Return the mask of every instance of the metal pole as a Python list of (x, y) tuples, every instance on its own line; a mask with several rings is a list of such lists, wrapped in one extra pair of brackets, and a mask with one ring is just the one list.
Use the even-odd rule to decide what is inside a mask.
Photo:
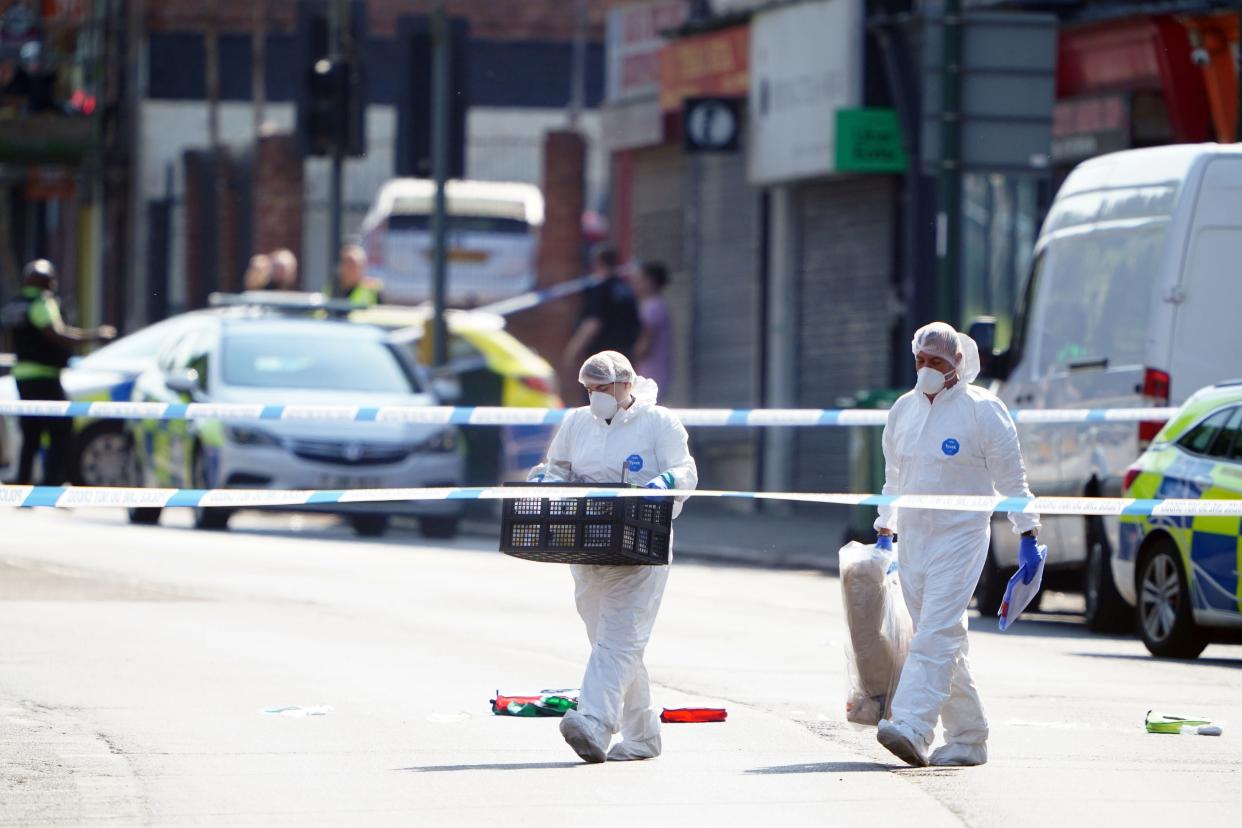
[(267, 0), (254, 0), (254, 22), (252, 38), (252, 82), (253, 126), (256, 143), (261, 136), (262, 126), (265, 119), (266, 91), (266, 76), (265, 71), (267, 24)]
[[(338, 127), (337, 139), (333, 143), (330, 188), (330, 227), (327, 235), (328, 247), (325, 270), (325, 278), (330, 292), (335, 288), (334, 264), (338, 257), (341, 244), (342, 205), (343, 199), (343, 139), (347, 133), (342, 112), (342, 122)], [(331, 59), (334, 66), (342, 59), (342, 44), (343, 34), (348, 28), (349, 0), (335, 0), (331, 6), (329, 39)]]
[(938, 264), (937, 293), (937, 319), (956, 325), (960, 314), (959, 263), (961, 228), (960, 97), (962, 46), (961, 0), (945, 0), (942, 33), (941, 123), (940, 128), (941, 156), (938, 186), (937, 238), (936, 243)]
[(220, 92), (219, 79), (219, 0), (211, 0), (209, 5), (207, 27), (205, 40), (206, 90), (208, 105), (208, 129), (210, 146), (214, 151), (220, 144), (219, 101)]
[(432, 223), (434, 243), (433, 298), (433, 366), (441, 366), (447, 361), (447, 336), (444, 316), (447, 273), (447, 216), (445, 186), (448, 171), (450, 40), (447, 17), (442, 3), (437, 5), (432, 21), (433, 59), (432, 165), (435, 184), (435, 196)]
[(571, 70), (571, 85), (568, 118), (570, 129), (576, 129), (585, 105), (586, 44), (589, 13), (588, 0), (576, 0), (576, 21), (573, 45), (573, 54)]

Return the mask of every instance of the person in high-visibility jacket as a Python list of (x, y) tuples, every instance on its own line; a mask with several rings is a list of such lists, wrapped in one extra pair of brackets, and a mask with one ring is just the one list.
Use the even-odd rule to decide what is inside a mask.
[[(20, 400), (62, 401), (67, 399), (60, 380), (61, 372), (80, 343), (113, 339), (116, 335), (115, 329), (106, 325), (89, 331), (69, 326), (63, 322), (57, 296), (57, 274), (54, 265), (46, 259), (38, 259), (26, 264), (23, 273), (23, 286), (19, 297), (8, 303), (3, 310), (3, 325), (11, 331), (16, 358), (12, 371)], [(33, 461), (47, 433), (49, 442), (43, 473), (43, 485), (60, 485), (68, 479), (69, 444), (72, 440), (72, 419), (61, 417), (27, 417), (21, 419), (22, 444), (16, 483), (32, 484)]]
[(331, 298), (343, 298), (354, 304), (368, 307), (381, 303), (383, 283), (379, 280), (366, 275), (367, 257), (364, 249), (356, 244), (346, 244), (341, 249), (338, 263), (336, 284), (330, 289), (325, 289), (325, 293)]

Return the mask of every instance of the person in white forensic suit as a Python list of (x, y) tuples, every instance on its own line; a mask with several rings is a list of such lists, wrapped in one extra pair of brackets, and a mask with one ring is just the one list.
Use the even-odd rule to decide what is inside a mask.
[[(592, 651), (581, 684), (578, 705), (562, 719), (560, 730), (567, 743), (584, 760), (592, 763), (653, 758), (661, 753), (660, 721), (652, 705), (649, 682), (643, 659), (669, 575), (669, 566), (618, 566), (571, 565), (577, 609), (585, 625)], [(568, 411), (549, 448), (545, 462), (532, 470), (528, 480), (615, 484), (628, 482), (656, 489), (695, 489), (698, 479), (696, 464), (688, 449), (688, 435), (683, 425), (670, 411), (656, 404), (658, 389), (655, 382), (637, 375), (628, 359), (616, 351), (603, 351), (585, 360), (578, 377), (589, 395), (590, 405)], [(680, 514), (683, 498), (675, 499), (672, 516)], [(620, 731), (622, 739), (609, 749), (610, 740)]]
[[(988, 723), (968, 666), (967, 609), (989, 551), (991, 513), (886, 507), (879, 508), (877, 545), (891, 548), (892, 536), (898, 534), (898, 568), (902, 589), (913, 623), (914, 635), (891, 706), (891, 718), (880, 722), (876, 736), (881, 745), (910, 765), (978, 765), (987, 762)], [(894, 403), (882, 436), (886, 470), (885, 495), (967, 495), (1031, 497), (1015, 426), (1007, 409), (993, 393), (972, 384), (981, 367), (976, 342), (944, 322), (935, 322), (916, 331), (912, 344), (917, 374), (916, 387)], [(1040, 522), (1035, 514), (1009, 513), (1014, 532), (1021, 534), (1020, 563), (1037, 556), (1035, 537)], [(937, 720), (942, 721), (945, 744), (928, 757)]]

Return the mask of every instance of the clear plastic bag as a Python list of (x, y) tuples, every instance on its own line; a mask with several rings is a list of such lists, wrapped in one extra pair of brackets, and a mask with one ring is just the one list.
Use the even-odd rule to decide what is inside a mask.
[(892, 697), (896, 689), (913, 634), (912, 625), (898, 578), (896, 544), (892, 552), (853, 542), (839, 550), (839, 566), (847, 634), (845, 644), (847, 681), (846, 720), (856, 725), (873, 726), (890, 714)]

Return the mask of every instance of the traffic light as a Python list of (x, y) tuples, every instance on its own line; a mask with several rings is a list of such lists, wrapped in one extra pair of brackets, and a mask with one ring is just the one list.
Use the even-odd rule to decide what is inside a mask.
[(366, 153), (365, 121), (366, 95), (363, 58), (366, 34), (365, 4), (360, 0), (349, 0), (348, 29), (337, 43), (333, 43), (329, 0), (299, 0), (297, 55), (299, 82), (297, 106), (297, 130), (300, 150), (304, 156), (332, 156), (338, 151), (345, 156), (356, 157)]
[[(408, 17), (399, 19), (398, 36), (403, 55), (398, 117), (397, 143), (394, 162), (397, 176), (432, 177), (433, 44), (430, 17)], [(448, 178), (461, 178), (465, 177), (466, 116), (469, 106), (468, 73), (470, 44), (468, 21), (464, 18), (452, 18), (448, 21), (451, 53), (449, 79), (450, 117)]]

